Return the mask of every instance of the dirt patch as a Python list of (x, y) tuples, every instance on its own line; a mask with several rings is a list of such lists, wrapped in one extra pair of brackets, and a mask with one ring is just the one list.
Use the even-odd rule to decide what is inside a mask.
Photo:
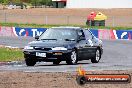
[(32, 9), (19, 9), (5, 10), (7, 13), (17, 15), (15, 14), (21, 15), (19, 14), (24, 15), (54, 15), (59, 16), (63, 15), (72, 16), (87, 16), (89, 14), (91, 14), (89, 13), (93, 11), (96, 12), (101, 12), (108, 16), (132, 16), (132, 9), (126, 9), (128, 8), (124, 9), (126, 8), (122, 9), (72, 9), (58, 8), (36, 8)]
[[(106, 26), (132, 26), (132, 9), (74, 9), (58, 8), (38, 8), (36, 9), (21, 9), (5, 10), (0, 10), (0, 22), (4, 22), (19, 23), (28, 23), (45, 24), (68, 24), (81, 25), (85, 25), (86, 23), (87, 15), (91, 12), (93, 11), (99, 13), (97, 12), (101, 12), (108, 16), (108, 19), (106, 21)], [(6, 12), (6, 16), (5, 14)]]
[[(132, 88), (132, 83), (126, 84), (87, 84), (83, 86), (79, 86), (76, 82), (76, 74), (77, 74), (76, 72), (64, 73), (36, 73), (38, 72), (34, 73), (18, 72), (0, 72), (0, 88)], [(132, 77), (132, 71), (89, 71), (86, 73), (91, 74), (130, 74)]]

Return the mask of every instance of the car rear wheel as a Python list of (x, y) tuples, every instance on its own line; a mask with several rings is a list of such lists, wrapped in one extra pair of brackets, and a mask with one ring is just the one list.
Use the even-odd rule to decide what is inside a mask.
[(58, 64), (62, 61), (58, 60), (56, 60), (54, 61), (53, 62), (54, 65), (60, 65)]
[(27, 66), (34, 66), (36, 64), (36, 60), (34, 59), (26, 58), (25, 61)]
[(72, 65), (77, 63), (77, 54), (75, 50), (71, 52), (66, 61), (67, 64)]
[(91, 60), (92, 63), (98, 63), (101, 58), (101, 54), (99, 49), (97, 49), (95, 55)]

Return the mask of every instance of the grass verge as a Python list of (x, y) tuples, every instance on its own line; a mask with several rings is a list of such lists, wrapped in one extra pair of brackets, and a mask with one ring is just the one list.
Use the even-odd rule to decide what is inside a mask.
[(0, 23), (0, 26), (4, 26), (15, 27), (21, 27), (26, 28), (27, 27), (40, 28), (47, 28), (61, 26), (75, 26), (76, 27), (77, 26), (85, 28), (89, 28), (102, 29), (108, 29), (121, 30), (132, 30), (132, 27), (113, 27), (99, 26), (92, 26), (90, 27), (86, 25), (52, 25), (38, 24), (25, 24), (11, 23)]
[(23, 60), (24, 57), (23, 56), (22, 50), (17, 49), (3, 48), (4, 47), (0, 48), (0, 61), (18, 61)]

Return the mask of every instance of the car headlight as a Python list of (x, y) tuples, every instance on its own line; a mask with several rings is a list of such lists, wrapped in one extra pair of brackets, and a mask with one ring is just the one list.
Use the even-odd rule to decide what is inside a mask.
[(67, 48), (63, 47), (54, 47), (56, 48), (52, 48), (52, 50), (67, 50)]
[(24, 49), (30, 49), (30, 50), (34, 48), (30, 46), (25, 46)]

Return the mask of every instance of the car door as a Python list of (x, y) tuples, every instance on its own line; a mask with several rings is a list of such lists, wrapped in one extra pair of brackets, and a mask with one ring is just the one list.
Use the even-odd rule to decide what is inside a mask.
[(78, 30), (77, 32), (78, 36), (78, 40), (79, 40), (77, 45), (78, 51), (78, 56), (79, 60), (82, 60), (87, 59), (88, 55), (87, 52), (88, 54), (87, 47), (88, 49), (87, 44), (87, 43), (84, 32), (82, 31), (84, 30)]
[(87, 52), (87, 58), (85, 59), (89, 59), (94, 56), (97, 48), (97, 42), (98, 42), (94, 35), (88, 30), (83, 30), (85, 35), (86, 43), (85, 47), (87, 51), (86, 54)]

